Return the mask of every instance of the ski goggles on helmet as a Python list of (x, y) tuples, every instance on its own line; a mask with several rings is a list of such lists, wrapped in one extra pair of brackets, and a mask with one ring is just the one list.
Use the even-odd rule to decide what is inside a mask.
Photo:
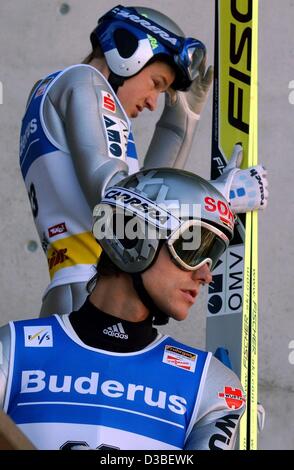
[(104, 20), (111, 21), (111, 19), (117, 21), (122, 21), (126, 24), (138, 29), (156, 39), (160, 46), (157, 53), (155, 48), (153, 52), (154, 56), (164, 53), (172, 57), (176, 67), (180, 72), (181, 77), (177, 77), (175, 81), (175, 88), (183, 90), (187, 89), (198, 74), (199, 67), (206, 54), (206, 49), (204, 44), (199, 40), (192, 38), (185, 38), (173, 33), (149, 18), (139, 14), (135, 8), (129, 8), (118, 5), (101, 17), (98, 24), (102, 24)]
[(182, 73), (185, 78), (184, 81), (188, 86), (197, 76), (199, 71), (199, 67), (203, 60), (206, 54), (206, 49), (203, 43), (196, 39), (191, 38), (187, 38), (182, 42), (182, 46), (178, 54), (174, 54), (174, 59), (175, 63)]
[(221, 231), (215, 227), (207, 223), (197, 220), (188, 220), (181, 225), (178, 229), (171, 234), (167, 240), (167, 246), (172, 258), (178, 266), (185, 270), (196, 270), (205, 264), (208, 264), (211, 271), (214, 269), (218, 261), (229, 245), (229, 238)]

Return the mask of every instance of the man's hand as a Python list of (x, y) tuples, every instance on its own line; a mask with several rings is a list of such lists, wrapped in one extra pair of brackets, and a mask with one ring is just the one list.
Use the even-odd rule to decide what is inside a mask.
[(259, 165), (243, 170), (239, 168), (241, 164), (243, 156), (243, 150), (241, 144), (235, 144), (232, 157), (221, 176), (211, 182), (226, 198), (231, 204), (232, 211), (235, 213), (243, 213), (258, 209), (265, 209), (268, 202), (268, 187), (267, 172), (263, 166)]
[(189, 89), (186, 93), (186, 98), (190, 109), (196, 114), (200, 115), (208, 98), (209, 92), (213, 79), (213, 67), (209, 66), (206, 70), (206, 56), (201, 63), (199, 69), (199, 74), (192, 83), (191, 87)]
[(208, 98), (210, 88), (213, 80), (213, 67), (209, 66), (206, 70), (206, 57), (205, 57), (199, 67), (199, 74), (192, 83), (188, 91), (184, 92), (176, 92), (169, 89), (170, 103), (171, 105), (175, 104), (178, 99), (185, 102), (187, 109), (188, 110), (198, 116), (198, 120)]
[(165, 94), (165, 104), (163, 112), (158, 122), (144, 161), (144, 168), (156, 168), (163, 167), (184, 168), (191, 151), (193, 140), (200, 116), (208, 96), (210, 87), (213, 79), (213, 70), (210, 66), (206, 71), (205, 58), (200, 65), (199, 74), (193, 82), (189, 90), (185, 92), (176, 91), (169, 88)]

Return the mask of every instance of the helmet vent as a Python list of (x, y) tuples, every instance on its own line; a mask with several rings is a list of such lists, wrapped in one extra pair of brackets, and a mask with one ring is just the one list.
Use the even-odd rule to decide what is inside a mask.
[(114, 33), (114, 40), (120, 56), (123, 58), (129, 58), (134, 54), (138, 47), (138, 39), (130, 32), (124, 29), (117, 29)]

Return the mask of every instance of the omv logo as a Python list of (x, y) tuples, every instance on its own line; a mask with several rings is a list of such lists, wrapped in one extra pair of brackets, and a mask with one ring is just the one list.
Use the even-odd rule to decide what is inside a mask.
[(25, 347), (52, 347), (53, 345), (52, 329), (51, 326), (42, 326), (44, 327), (36, 326), (30, 326), (28, 327), (24, 327), (24, 331)]

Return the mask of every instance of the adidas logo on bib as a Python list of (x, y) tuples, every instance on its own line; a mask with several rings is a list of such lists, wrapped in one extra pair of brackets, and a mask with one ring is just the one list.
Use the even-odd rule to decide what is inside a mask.
[(122, 324), (120, 323), (117, 324), (104, 329), (103, 332), (105, 334), (109, 336), (117, 338), (126, 340), (128, 339), (128, 335), (125, 332)]

